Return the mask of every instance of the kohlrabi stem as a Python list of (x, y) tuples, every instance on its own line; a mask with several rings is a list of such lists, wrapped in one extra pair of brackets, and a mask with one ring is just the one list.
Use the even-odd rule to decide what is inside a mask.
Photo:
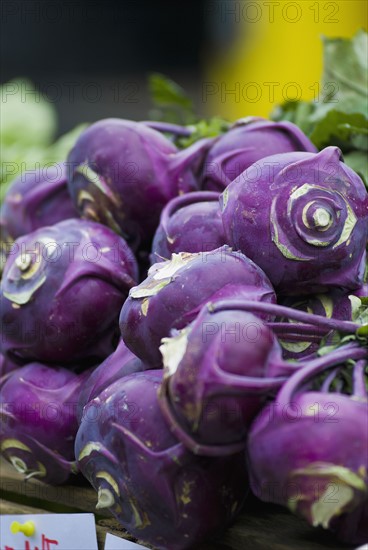
[(197, 455), (218, 457), (219, 456), (227, 456), (244, 450), (246, 445), (246, 441), (243, 441), (231, 444), (227, 443), (223, 445), (206, 445), (195, 441), (193, 437), (182, 428), (172, 409), (169, 396), (168, 387), (169, 378), (163, 378), (158, 394), (158, 402), (162, 413), (171, 431), (177, 439), (187, 447), (192, 453)]
[(143, 121), (140, 123), (155, 130), (166, 133), (170, 133), (180, 137), (190, 137), (193, 132), (193, 128), (188, 126), (183, 126), (171, 123), (162, 122), (158, 121)]
[(208, 309), (210, 313), (214, 313), (231, 309), (236, 310), (253, 312), (257, 313), (259, 312), (266, 313), (280, 317), (284, 317), (322, 328), (330, 329), (345, 333), (354, 333), (362, 325), (349, 321), (344, 321), (332, 318), (327, 318), (319, 315), (311, 314), (298, 310), (284, 306), (263, 302), (258, 302), (246, 300), (224, 300), (214, 303), (208, 303)]
[(341, 367), (338, 367), (330, 372), (324, 381), (321, 387), (321, 392), (325, 392), (326, 393), (328, 392), (331, 385), (331, 384), (340, 370), (341, 370)]
[(199, 191), (192, 193), (187, 193), (183, 195), (177, 197), (171, 200), (163, 210), (161, 216), (160, 223), (167, 233), (167, 225), (169, 220), (179, 209), (195, 203), (202, 202), (217, 202), (218, 204), (220, 193), (209, 191)]
[(317, 358), (318, 356), (316, 352), (312, 352), (311, 354), (305, 355), (300, 359), (298, 361), (299, 365), (301, 363), (303, 363), (303, 366), (309, 362)]
[(368, 397), (368, 393), (366, 383), (366, 375), (365, 371), (367, 366), (367, 360), (361, 360), (356, 362), (353, 371), (353, 392), (354, 396), (365, 399)]
[(300, 342), (319, 343), (321, 339), (321, 338), (315, 335), (305, 335), (292, 332), (289, 333), (283, 332), (280, 334), (276, 331), (274, 331), (278, 339), (281, 340), (288, 342)]
[(343, 380), (339, 379), (337, 379), (335, 383), (336, 387), (336, 391), (340, 394), (344, 386)]
[(345, 363), (348, 360), (352, 360), (367, 359), (368, 351), (357, 344), (351, 343), (336, 349), (328, 354), (311, 361), (305, 366), (295, 372), (293, 376), (288, 379), (282, 387), (277, 397), (278, 400), (283, 403), (291, 403), (293, 394), (297, 387), (308, 379), (331, 367)]
[(186, 148), (181, 150), (174, 154), (170, 155), (170, 161), (168, 165), (168, 170), (172, 178), (179, 177), (186, 168), (190, 168), (195, 171), (198, 161), (202, 161), (205, 154), (216, 138), (202, 138)]
[(276, 322), (266, 322), (267, 326), (275, 332), (281, 331), (285, 330), (286, 334), (289, 331), (295, 334), (308, 335), (312, 335), (319, 336), (319, 338), (323, 337), (330, 329), (323, 328), (323, 330), (318, 333), (318, 327), (310, 324), (300, 323)]

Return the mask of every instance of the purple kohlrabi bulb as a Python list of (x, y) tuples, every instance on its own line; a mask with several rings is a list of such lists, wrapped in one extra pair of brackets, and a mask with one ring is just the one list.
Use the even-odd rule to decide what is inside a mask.
[(180, 194), (195, 190), (199, 187), (191, 169), (192, 165), (213, 140), (203, 140), (184, 150), (179, 152), (173, 143), (159, 132), (141, 123), (119, 119), (105, 119), (93, 124), (82, 133), (68, 156), (68, 186), (73, 200), (82, 217), (103, 223), (124, 236), (132, 247), (136, 248), (141, 242), (149, 242), (158, 224), (161, 210), (169, 200)]
[(69, 370), (59, 367), (52, 367), (34, 362), (13, 372), (4, 383), (0, 391), (1, 420), (0, 442), (1, 454), (21, 473), (27, 478), (34, 477), (50, 484), (59, 484), (65, 482), (77, 469), (74, 458), (74, 441), (78, 427), (77, 418), (77, 409), (80, 389), (90, 372), (86, 371), (79, 375)]
[(121, 339), (116, 350), (110, 355), (95, 369), (85, 382), (80, 393), (78, 411), (78, 421), (80, 421), (83, 413), (83, 409), (86, 404), (97, 396), (107, 387), (117, 380), (132, 373), (149, 369), (150, 367), (146, 365), (131, 352)]
[(174, 198), (167, 204), (162, 212), (160, 222), (153, 240), (151, 257), (152, 263), (170, 259), (173, 253), (186, 252), (192, 253), (209, 251), (218, 248), (226, 243), (219, 204), (219, 193), (211, 192), (194, 192)]
[(73, 204), (67, 186), (65, 163), (57, 163), (50, 166), (23, 173), (14, 180), (7, 191), (0, 212), (0, 229), (2, 233), (2, 241), (11, 242), (21, 236), (32, 232), (41, 227), (51, 225), (66, 219), (78, 217), (78, 213)]
[(183, 328), (193, 320), (205, 302), (228, 298), (275, 302), (276, 298), (271, 284), (261, 269), (243, 254), (233, 252), (227, 245), (206, 253), (174, 253), (171, 260), (154, 264), (150, 269), (147, 277), (142, 283), (131, 290), (120, 314), (120, 329), (125, 344), (142, 360), (153, 367), (159, 367), (162, 362), (159, 346), (162, 338), (169, 336), (172, 328)]
[(0, 351), (23, 364), (35, 360), (58, 364), (75, 364), (77, 360), (92, 366), (104, 359), (115, 349), (119, 335), (118, 316), (129, 290), (137, 282), (137, 265), (133, 254), (124, 240), (107, 227), (93, 222), (76, 219), (69, 219), (49, 227), (44, 227), (15, 241), (12, 253), (6, 263), (0, 287), (1, 306), (0, 317), (2, 332)]
[(299, 151), (311, 152), (316, 153), (317, 149), (298, 127), (289, 122), (274, 122), (256, 117), (249, 117), (238, 121), (222, 136), (212, 145), (205, 159), (203, 175), (203, 188), (216, 191), (222, 192), (228, 184), (253, 164), (265, 157), (276, 154)]
[(287, 295), (295, 295), (325, 292), (331, 289), (353, 290), (362, 285), (365, 266), (365, 250), (368, 233), (368, 194), (360, 177), (350, 168), (342, 162), (341, 151), (336, 147), (328, 147), (317, 154), (301, 152), (276, 155), (263, 159), (246, 170), (231, 183), (221, 196), (223, 222), (228, 243), (248, 256), (264, 270), (279, 293)]
[[(302, 516), (312, 525), (331, 529), (343, 540), (351, 544), (361, 544), (368, 540), (367, 516), (368, 470), (368, 402), (366, 369), (368, 356), (367, 351), (355, 344), (346, 346), (313, 361), (290, 377), (281, 389), (275, 400), (262, 411), (252, 425), (248, 440), (248, 454), (252, 489), (256, 496), (262, 500), (288, 506), (290, 510)], [(349, 374), (338, 376), (344, 368), (344, 360), (354, 360), (351, 394), (342, 392)], [(319, 391), (315, 387), (323, 373), (324, 379)], [(331, 372), (325, 373), (327, 367), (335, 367)]]
[(244, 452), (239, 452), (229, 457), (212, 458), (196, 456), (175, 439), (161, 414), (157, 394), (162, 378), (162, 369), (132, 374), (116, 381), (85, 407), (85, 413), (76, 438), (75, 453), (80, 469), (98, 493), (97, 509), (108, 508), (122, 525), (134, 536), (158, 549), (182, 550), (192, 548), (204, 538), (217, 535), (237, 516), (247, 494), (248, 487)]
[(215, 456), (230, 454), (245, 447), (247, 433), (251, 422), (264, 403), (271, 391), (279, 388), (285, 380), (285, 375), (295, 371), (295, 366), (284, 363), (280, 346), (273, 332), (256, 316), (246, 311), (227, 309), (212, 313), (212, 303), (204, 307), (193, 322), (176, 335), (163, 339), (160, 349), (163, 355), (164, 371), (164, 382), (160, 394), (160, 405), (173, 433), (194, 453)]

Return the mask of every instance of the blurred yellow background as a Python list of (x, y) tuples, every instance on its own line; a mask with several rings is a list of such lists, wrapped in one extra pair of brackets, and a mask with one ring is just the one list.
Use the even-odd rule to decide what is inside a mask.
[(333, 37), (351, 37), (361, 28), (367, 28), (368, 12), (368, 2), (364, 0), (342, 0), (328, 1), (304, 0), (295, 2), (286, 0), (267, 0), (243, 1), (221, 4), (222, 12), (217, 15), (226, 23), (226, 18), (236, 24), (237, 35), (230, 49), (211, 60), (209, 69), (203, 88), (202, 100), (209, 112), (214, 114), (219, 113), (225, 118), (233, 120), (243, 116), (254, 115), (267, 117), (276, 105), (288, 100), (303, 99), (320, 101), (324, 93), (319, 84), (322, 71), (322, 36)]

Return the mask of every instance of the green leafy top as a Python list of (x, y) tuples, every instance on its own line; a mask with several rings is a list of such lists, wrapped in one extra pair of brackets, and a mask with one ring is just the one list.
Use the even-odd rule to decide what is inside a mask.
[(183, 124), (192, 124), (195, 120), (195, 115), (192, 101), (181, 86), (169, 78), (159, 73), (153, 73), (149, 75), (148, 82), (149, 89), (152, 101), (154, 105), (154, 110), (150, 113), (152, 118), (158, 120), (163, 120), (167, 122)]
[(150, 118), (154, 120), (186, 125), (192, 134), (188, 137), (173, 137), (177, 146), (181, 148), (187, 147), (202, 138), (215, 137), (227, 131), (230, 127), (230, 123), (222, 118), (217, 116), (206, 119), (199, 117), (195, 112), (193, 102), (186, 93), (182, 87), (169, 78), (159, 73), (151, 73), (148, 78), (148, 84), (152, 102), (154, 106), (150, 113)]
[[(338, 106), (338, 110), (347, 113), (361, 113), (367, 117), (368, 115), (368, 103), (367, 99), (368, 81), (368, 35), (365, 31), (361, 30), (352, 39), (334, 38), (323, 38), (324, 54), (324, 70), (322, 80), (322, 84), (327, 87), (329, 83), (334, 83), (337, 89), (335, 99)], [(329, 101), (331, 98), (327, 96), (325, 103), (319, 104), (313, 116), (314, 120), (320, 120), (329, 109), (333, 108), (333, 104)]]
[(322, 88), (326, 93), (322, 102), (288, 102), (276, 108), (270, 117), (274, 120), (288, 120), (299, 126), (319, 149), (332, 145), (338, 146), (343, 150), (345, 162), (360, 175), (367, 186), (368, 182), (368, 71), (368, 34), (361, 29), (352, 39), (334, 38), (323, 38), (324, 54), (324, 67), (322, 79)]

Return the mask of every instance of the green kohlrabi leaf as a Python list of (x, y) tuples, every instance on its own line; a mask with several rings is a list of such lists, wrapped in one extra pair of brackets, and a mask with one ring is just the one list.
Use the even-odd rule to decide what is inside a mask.
[(198, 140), (202, 138), (206, 138), (215, 137), (220, 135), (226, 132), (229, 128), (231, 124), (227, 121), (218, 117), (214, 117), (207, 120), (203, 119), (192, 125), (189, 126), (193, 131), (190, 137), (186, 138), (181, 138), (178, 143), (179, 147), (186, 147), (190, 145)]
[(368, 34), (361, 29), (352, 39), (328, 38), (323, 38), (324, 54), (324, 68), (321, 87), (326, 92), (321, 102), (311, 101), (288, 102), (276, 108), (270, 117), (276, 121), (287, 120), (296, 124), (307, 134), (319, 150), (330, 145), (338, 146), (342, 150), (345, 163), (358, 173), (368, 189), (368, 38)]
[(310, 134), (314, 126), (310, 119), (316, 107), (316, 106), (313, 102), (299, 101), (289, 101), (275, 108), (271, 114), (271, 119), (277, 122), (280, 121), (288, 121), (297, 125), (302, 131), (308, 135)]
[(167, 122), (186, 124), (192, 123), (195, 119), (192, 100), (187, 95), (185, 91), (175, 82), (162, 74), (156, 73), (152, 73), (149, 77), (148, 81), (150, 94), (154, 105), (154, 110), (151, 114), (151, 118), (155, 118)]
[[(367, 129), (368, 104), (368, 33), (361, 29), (352, 39), (344, 38), (323, 38), (323, 54), (324, 64), (321, 87), (324, 92), (322, 101), (296, 101), (287, 102), (275, 109), (271, 116), (272, 120), (288, 120), (300, 127), (308, 135), (313, 135), (318, 147), (335, 144), (333, 140), (338, 137), (348, 142), (348, 148), (345, 152), (356, 149), (366, 150), (367, 144), (367, 136), (362, 130), (364, 121)], [(336, 113), (325, 121), (330, 111), (338, 112), (346, 115), (354, 115), (357, 119), (338, 120)], [(336, 127), (342, 124), (349, 124), (351, 128)]]
[(352, 39), (340, 38), (323, 38), (324, 52), (324, 67), (322, 80), (322, 84), (325, 90), (330, 88), (330, 94), (325, 97), (323, 102), (318, 105), (312, 117), (312, 121), (316, 122), (324, 117), (329, 110), (336, 109), (345, 113), (360, 113), (368, 117), (368, 33), (361, 29)]
[(349, 114), (333, 109), (327, 113), (325, 117), (317, 123), (310, 137), (313, 143), (320, 149), (333, 143), (345, 150), (356, 149), (363, 151), (368, 151), (368, 119), (363, 115), (359, 113)]
[(347, 165), (360, 175), (368, 190), (368, 162), (367, 153), (363, 151), (354, 151), (344, 155), (344, 160)]

